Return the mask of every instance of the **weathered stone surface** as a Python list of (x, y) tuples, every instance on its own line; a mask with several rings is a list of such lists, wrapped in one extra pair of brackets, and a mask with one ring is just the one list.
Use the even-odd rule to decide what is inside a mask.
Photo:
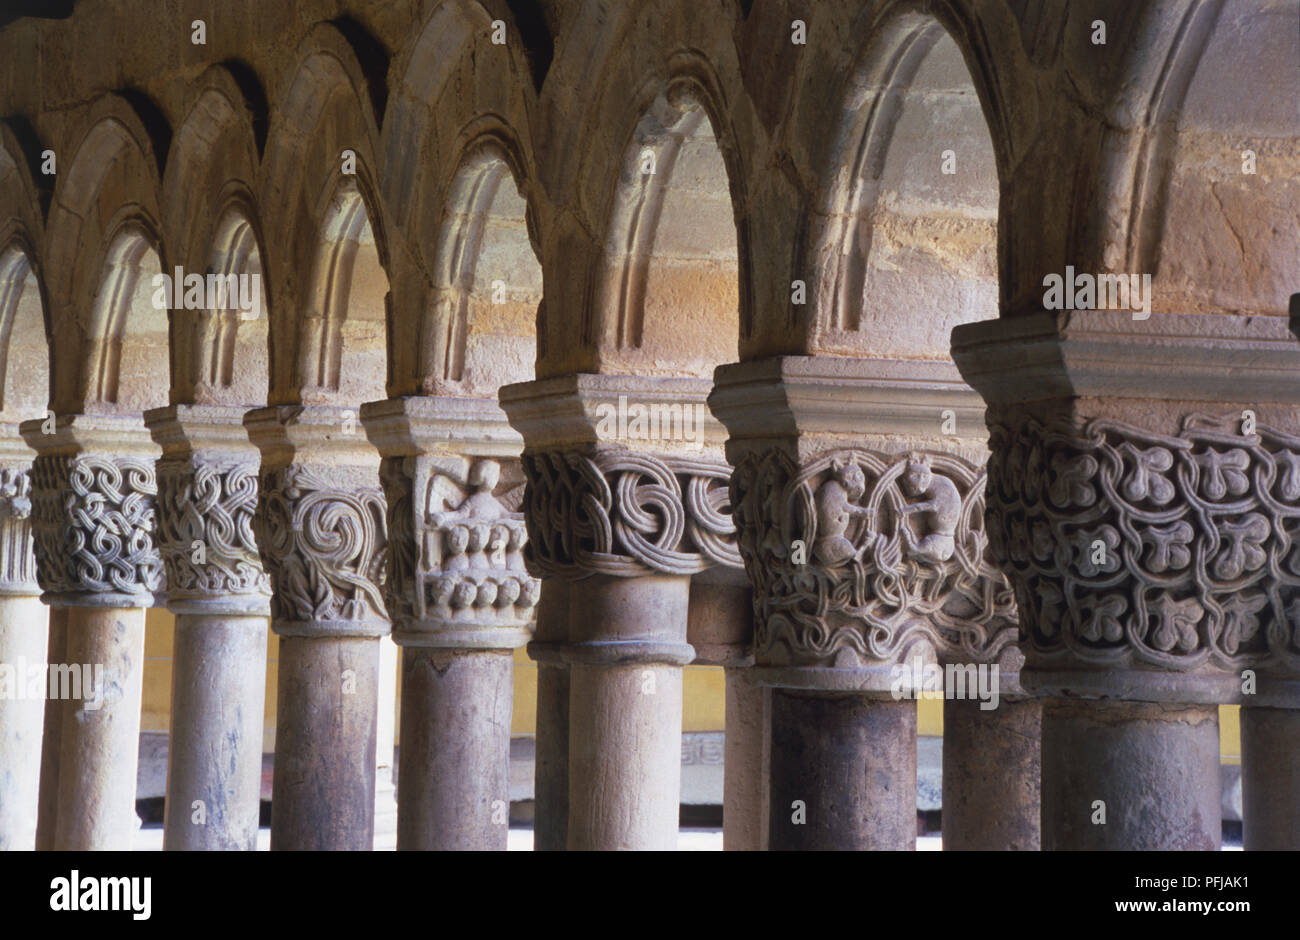
[[(666, 761), (679, 714), (655, 714), (632, 694), (634, 668), (680, 681), (678, 667), (699, 652), (768, 685), (824, 693), (884, 694), (886, 670), (910, 654), (1004, 665), (1018, 695), (1010, 586), (1020, 606), (1026, 689), (1177, 708), (1240, 700), (1262, 710), (1300, 702), (1292, 597), (1299, 368), (1291, 337), (1278, 337), (1300, 227), (1295, 214), (1297, 137), (1287, 77), (1300, 67), (1294, 3), (1091, 0), (1089, 3), (650, 0), (635, 5), (484, 0), (231, 3), (193, 39), (193, 10), (138, 0), (0, 26), (0, 429), (24, 422), (22, 434), (36, 451), (30, 494), (35, 574), (46, 601), (85, 611), (170, 602), (184, 616), (257, 614), (271, 589), (273, 627), (285, 640), (291, 756), (278, 793), (328, 798), (275, 819), (295, 818), (276, 843), (362, 845), (366, 821), (336, 801), (363, 798), (351, 771), (373, 758), (373, 721), (335, 698), (330, 655), (354, 660), (368, 678), (377, 637), (390, 631), (407, 648), (476, 651), (487, 665), (527, 641), (540, 601), (550, 622), (531, 646), (540, 666), (539, 792), (563, 820), (539, 821), (538, 846), (663, 844), (675, 783), (645, 761)], [(1151, 278), (1141, 309), (1045, 314), (1045, 277), (1076, 271)], [(14, 474), (31, 456), (0, 442), (0, 592), (28, 597), (32, 576)], [(198, 452), (171, 426), (162, 462), (138, 419), (149, 408), (165, 424), (258, 406), (248, 446)], [(152, 299), (156, 274), (256, 278), (256, 313), (221, 300)], [(600, 427), (601, 406), (702, 409), (689, 435)], [(72, 785), (48, 721), (38, 840), (55, 840), (52, 794)], [(704, 599), (708, 589), (753, 584), (755, 644)], [(834, 721), (854, 743), (893, 704), (858, 700)], [(1152, 747), (1196, 761), (1200, 738), (1152, 732)], [(611, 761), (626, 785), (661, 793), (599, 791), (589, 783)], [(643, 831), (615, 817), (643, 804), (653, 819)], [(619, 755), (626, 734), (648, 734), (645, 754)], [(1080, 563), (1082, 540), (1120, 562)], [(788, 543), (808, 541), (810, 570), (799, 570)], [(193, 563), (185, 548), (205, 538), (211, 564)], [(1237, 673), (1257, 671), (1259, 687), (1247, 692)]]

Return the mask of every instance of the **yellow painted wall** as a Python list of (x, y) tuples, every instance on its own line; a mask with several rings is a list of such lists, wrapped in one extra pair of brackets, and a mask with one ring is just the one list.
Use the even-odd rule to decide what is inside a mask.
[[(167, 731), (169, 726), (171, 664), (174, 618), (167, 610), (153, 609), (148, 611), (146, 623), (146, 653), (142, 731)], [(721, 667), (687, 666), (684, 673), (683, 731), (717, 731), (725, 728), (725, 673)], [(512, 733), (518, 735), (532, 734), (536, 728), (537, 667), (522, 649), (515, 651), (515, 692)], [(274, 747), (275, 697), (279, 639), (270, 633), (268, 642), (264, 750), (270, 752)], [(1240, 763), (1239, 707), (1223, 706), (1220, 710), (1221, 751), (1225, 762)], [(942, 735), (942, 700), (923, 700), (918, 701), (918, 732), (923, 735)], [(400, 668), (398, 678), (400, 698)]]

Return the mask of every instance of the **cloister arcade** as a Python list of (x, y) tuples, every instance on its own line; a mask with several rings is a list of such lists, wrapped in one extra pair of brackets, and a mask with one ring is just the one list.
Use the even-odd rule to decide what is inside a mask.
[[(385, 636), (401, 651), (399, 849), (505, 849), (514, 651), (537, 662), (536, 849), (672, 849), (678, 834), (683, 667), (697, 662), (726, 668), (724, 845), (730, 849), (907, 849), (916, 846), (916, 703), (898, 679), (929, 664), (1001, 682), (996, 709), (969, 695), (943, 701), (945, 849), (1219, 849), (1219, 705), (1241, 705), (1244, 847), (1300, 849), (1300, 342), (1288, 330), (1288, 295), (1300, 288), (1300, 3), (1295, 0), (368, 0), (236, 3), (83, 0), (68, 17), (10, 19), (0, 37), (0, 664), (102, 664), (103, 701), (0, 695), (0, 848), (127, 849), (133, 836), (146, 609), (163, 606), (176, 616), (165, 842), (172, 849), (253, 849), (257, 839), (268, 628), (279, 640), (271, 848), (370, 850), (382, 781)], [(1044, 300), (1051, 274), (1070, 282), (1066, 310)]]

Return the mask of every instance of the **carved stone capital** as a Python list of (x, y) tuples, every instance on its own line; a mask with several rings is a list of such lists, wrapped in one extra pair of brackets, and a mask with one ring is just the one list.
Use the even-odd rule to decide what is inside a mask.
[[(1262, 425), (1244, 427), (1242, 414), (1186, 416), (1175, 433), (1162, 433), (1117, 420), (1054, 415), (1046, 420), (1019, 409), (992, 416), (988, 520), (993, 555), (1016, 587), (1025, 639), (1026, 685), (1046, 692), (1107, 693), (1145, 699), (1268, 704), (1262, 696), (1289, 695), (1300, 668), (1300, 438)], [(1242, 695), (1242, 672), (1258, 671), (1260, 696)]]
[(169, 609), (177, 613), (269, 614), (270, 581), (263, 569), (252, 523), (258, 503), (259, 453), (250, 443), (242, 421), (244, 409), (221, 406), (179, 406), (153, 410), (144, 416), (156, 441), (163, 447), (163, 457), (158, 462), (158, 542), (166, 576)]
[(730, 467), (721, 461), (677, 456), (662, 457), (609, 450), (592, 453), (553, 450), (523, 454), (522, 461), (528, 484), (524, 505), (529, 537), (526, 555), (530, 570), (539, 576), (576, 580), (596, 575), (634, 577), (649, 574), (694, 575), (714, 566), (741, 568), (729, 506)]
[(525, 570), (521, 551), (527, 535), (519, 506), (524, 489), (516, 458), (523, 443), (495, 400), (464, 398), (413, 396), (368, 403), (360, 410), (366, 432), (383, 457), (380, 471), (388, 503), (390, 569), (385, 598), (394, 624), (393, 639), (401, 645), (462, 649), (510, 649), (525, 645), (533, 634), (540, 583)]
[(732, 479), (733, 511), (755, 607), (754, 677), (760, 683), (785, 687), (889, 695), (911, 683), (901, 668), (916, 664), (998, 665), (1003, 694), (1019, 695), (1015, 602), (1009, 586), (987, 557), (983, 519), (983, 468), (987, 455), (983, 403), (950, 362), (787, 355), (719, 366), (708, 404), (728, 429), (727, 456), (736, 469)]
[(32, 541), (32, 488), (29, 464), (0, 466), (0, 596), (32, 596), (40, 593)]
[(526, 443), (522, 463), (528, 483), (524, 509), (529, 531), (528, 569), (540, 577), (579, 580), (595, 576), (622, 578), (656, 575), (688, 577), (706, 572), (725, 583), (744, 583), (727, 506), (729, 468), (721, 456), (724, 429), (705, 404), (712, 382), (703, 378), (638, 376), (622, 374), (572, 374), (502, 387), (500, 403)]
[(954, 456), (940, 453), (880, 454), (859, 449), (829, 450), (799, 467), (782, 449), (748, 453), (736, 468), (733, 483), (740, 550), (755, 592), (755, 665), (789, 673), (790, 684), (880, 692), (890, 690), (896, 666), (916, 658), (964, 663), (1008, 663), (1014, 672), (1016, 613), (1010, 586), (986, 557), (982, 469)]
[(273, 631), (282, 636), (383, 636), (391, 630), (382, 594), (388, 566), (385, 499), (378, 482), (378, 454), (364, 437), (354, 410), (329, 406), (277, 406), (250, 412), (244, 419), (251, 439), (261, 452), (260, 497), (253, 524), (264, 568), (272, 583), (271, 617)]
[(186, 460), (165, 459), (158, 464), (158, 541), (167, 579), (169, 608), (175, 613), (269, 613), (270, 582), (263, 569), (252, 522), (258, 503), (258, 465), (255, 461), (233, 463), (193, 458)]
[(21, 428), (24, 438), (39, 453), (32, 466), (31, 522), (38, 579), (46, 603), (88, 607), (147, 607), (163, 600), (163, 565), (156, 543), (156, 496), (155, 459), (158, 452), (138, 418), (78, 415), (59, 417), (52, 427), (45, 421), (26, 421)]
[(272, 628), (281, 636), (383, 636), (390, 630), (382, 595), (387, 559), (384, 495), (378, 486), (340, 486), (330, 480), (328, 468), (311, 469), (296, 464), (267, 472), (261, 475), (261, 497), (254, 522), (264, 566), (271, 576), (273, 588), (271, 607)]
[(501, 467), (495, 460), (477, 459), (463, 473), (429, 458), (394, 457), (385, 459), (380, 470), (388, 500), (391, 565), (386, 597), (393, 616), (395, 641), (403, 645), (471, 649), (515, 648), (527, 644), (532, 634), (541, 583), (524, 568), (523, 549), (527, 539), (523, 513), (516, 511), (522, 487), (496, 493)]
[(1017, 591), (1026, 660), (1023, 685), (1047, 695), (1204, 704), (1235, 702), (1292, 707), (1300, 705), (1300, 647), (1300, 560), (1293, 546), (1300, 532), (1300, 431), (1293, 404), (1300, 399), (1300, 350), (1281, 318), (1178, 314), (1133, 321), (1131, 314), (1100, 311), (1033, 315), (959, 326), (953, 333), (953, 359), (989, 404), (990, 450), (987, 516), (991, 551)]

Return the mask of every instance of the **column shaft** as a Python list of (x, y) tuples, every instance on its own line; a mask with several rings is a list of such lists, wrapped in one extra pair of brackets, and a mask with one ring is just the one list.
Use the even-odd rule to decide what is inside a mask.
[(1243, 706), (1240, 711), (1242, 750), (1243, 846), (1246, 850), (1277, 850), (1294, 851), (1300, 848), (1300, 710), (1252, 706)]
[(272, 791), (271, 849), (371, 851), (374, 842), (381, 638), (392, 630), (381, 592), (387, 572), (403, 560), (388, 557), (386, 500), (379, 483), (379, 454), (355, 429), (355, 412), (340, 405), (272, 406), (247, 413), (243, 420), (249, 439), (261, 452), (258, 505), (252, 522), (260, 557), (271, 586), (271, 628), (279, 638), (276, 747)]
[(1001, 699), (995, 709), (981, 711), (979, 699), (945, 698), (942, 767), (942, 818), (944, 850), (1004, 850), (1035, 851), (1039, 850), (1041, 704), (1035, 700)]
[(274, 850), (339, 850), (370, 851), (373, 846), (373, 826), (379, 646), (378, 637), (280, 637), (275, 766), (273, 780), (271, 842)]
[[(47, 691), (44, 707), (40, 768), (38, 809), (36, 827), (36, 850), (53, 850), (56, 831), (59, 785), (59, 770), (63, 702)], [(67, 608), (53, 606), (49, 610), (48, 663), (61, 663), (66, 661), (66, 638)]]
[(404, 649), (401, 726), (402, 756), (399, 768), (398, 850), (506, 850), (509, 816), (509, 755), (513, 684), (513, 660), (509, 650), (455, 651), (412, 647)]
[(534, 771), (534, 851), (563, 851), (567, 846), (569, 806), (569, 727), (570, 683), (569, 666), (553, 656), (538, 659), (536, 652), (542, 641), (561, 644), (568, 636), (569, 600), (569, 583), (555, 577), (544, 583), (538, 610), (537, 641), (530, 648), (537, 662), (537, 704)]
[(1043, 850), (1218, 850), (1221, 842), (1220, 777), (1218, 712), (1215, 706), (1166, 705), (1130, 702), (1050, 699), (1044, 703), (1042, 722), (1042, 792), (1041, 833)]
[(8, 667), (12, 687), (8, 699), (0, 699), (0, 850), (32, 850), (36, 843), (37, 806), (39, 802), (42, 731), (46, 699), (45, 694), (33, 695), (33, 691), (45, 692), (45, 669), (49, 636), (47, 609), (37, 596), (0, 595), (0, 667)]
[(770, 822), (770, 849), (779, 850), (910, 850), (916, 846), (916, 702), (876, 700), (864, 696), (801, 692), (778, 688), (772, 691)]
[(598, 640), (570, 645), (569, 773), (570, 777), (568, 848), (577, 850), (676, 849), (680, 810), (682, 671), (679, 664), (665, 664), (669, 644), (680, 653), (679, 663), (693, 659), (693, 650), (685, 644), (690, 580), (686, 577), (648, 576), (629, 578), (594, 578), (572, 584), (570, 614), (576, 640), (590, 630), (600, 630)]
[(260, 816), (260, 791), (267, 635), (267, 619), (263, 616), (177, 614), (175, 628), (171, 719), (164, 840), (165, 849), (208, 850), (255, 850)]
[(723, 846), (725, 850), (758, 851), (766, 849), (769, 809), (767, 801), (770, 708), (771, 694), (770, 689), (747, 682), (748, 667), (726, 668), (724, 797), (723, 820)]
[(571, 670), (570, 807), (569, 848), (576, 850), (676, 849), (679, 818), (681, 753), (682, 674), (680, 667), (654, 664), (592, 666), (575, 664)]
[(63, 702), (57, 820), (54, 848), (62, 850), (130, 850), (136, 826), (135, 806), (142, 693), (145, 611), (140, 608), (72, 608), (68, 609), (65, 662), (73, 669), (103, 670), (97, 681), (102, 702), (84, 697)]
[(397, 713), (397, 675), (400, 658), (399, 649), (389, 636), (380, 639), (379, 684), (377, 694), (376, 769), (375, 836), (377, 841), (382, 837), (394, 837), (397, 831), (398, 813), (393, 762), (395, 753)]

